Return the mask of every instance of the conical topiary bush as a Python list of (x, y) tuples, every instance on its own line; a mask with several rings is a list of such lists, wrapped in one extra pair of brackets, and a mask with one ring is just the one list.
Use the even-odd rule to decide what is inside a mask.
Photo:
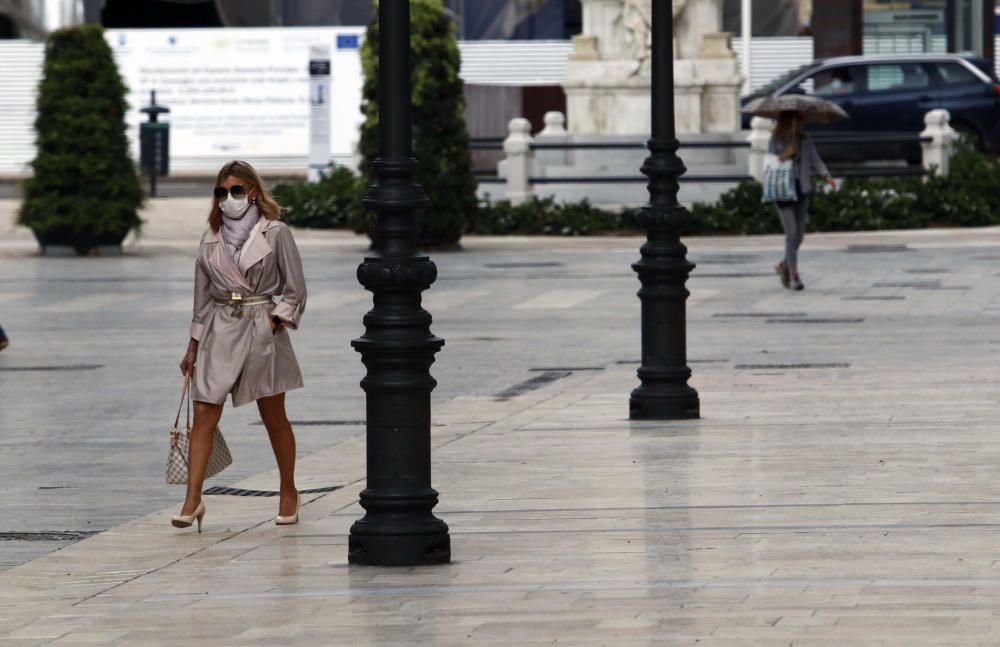
[[(473, 221), (477, 210), (476, 183), (472, 169), (468, 131), (464, 116), (465, 104), (463, 82), (459, 76), (460, 58), (452, 22), (447, 16), (442, 0), (411, 0), (411, 55), (413, 152), (419, 163), (417, 178), (430, 199), (430, 206), (418, 214), (418, 245), (425, 247), (451, 247), (457, 244), (467, 224)], [(367, 185), (376, 182), (372, 164), (378, 153), (378, 18), (369, 25), (361, 51), (364, 79), (362, 111), (365, 117), (360, 137), (361, 170)], [(355, 222), (356, 229), (372, 233), (374, 216), (367, 213), (361, 223)]]
[(37, 102), (36, 133), (37, 154), (32, 164), (33, 176), (25, 182), (25, 197), (19, 213), (19, 223), (32, 229), (44, 252), (52, 246), (70, 246), (82, 255), (104, 246), (119, 246), (129, 231), (141, 225), (138, 212), (143, 196), (136, 167), (129, 155), (125, 119), (125, 87), (101, 28), (97, 26), (82, 26), (55, 31), (49, 36), (46, 46), (44, 69)]

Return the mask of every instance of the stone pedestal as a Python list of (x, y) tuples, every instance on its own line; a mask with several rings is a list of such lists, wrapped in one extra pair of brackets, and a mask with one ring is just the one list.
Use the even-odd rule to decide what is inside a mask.
[[(649, 32), (650, 0), (584, 0), (584, 34), (575, 38), (564, 87), (566, 93), (568, 129), (573, 134), (596, 134), (619, 135), (648, 134), (650, 119)], [(729, 34), (720, 33), (721, 11), (719, 0), (674, 0), (675, 46), (678, 57), (674, 65), (677, 134), (727, 133), (739, 130), (739, 99), (742, 80)]]

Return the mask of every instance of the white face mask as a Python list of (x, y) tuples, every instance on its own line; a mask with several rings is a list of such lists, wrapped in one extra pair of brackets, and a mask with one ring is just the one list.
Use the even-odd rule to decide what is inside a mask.
[(224, 217), (232, 219), (241, 219), (249, 207), (249, 202), (246, 195), (236, 200), (232, 195), (228, 195), (225, 200), (218, 201), (218, 203)]

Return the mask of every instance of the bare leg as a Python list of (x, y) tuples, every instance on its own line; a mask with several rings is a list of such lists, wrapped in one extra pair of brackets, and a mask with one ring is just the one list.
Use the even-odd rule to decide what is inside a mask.
[(223, 405), (194, 401), (194, 420), (190, 438), (188, 464), (188, 480), (186, 498), (181, 514), (186, 515), (193, 514), (201, 500), (201, 494), (208, 462), (211, 454), (214, 438), (214, 432), (221, 418), (223, 410)]
[(285, 393), (257, 400), (258, 408), (263, 422), (267, 430), (280, 473), (280, 492), (279, 515), (288, 516), (295, 514), (296, 509), (297, 491), (294, 478), (296, 455), (296, 444), (293, 430), (285, 412)]

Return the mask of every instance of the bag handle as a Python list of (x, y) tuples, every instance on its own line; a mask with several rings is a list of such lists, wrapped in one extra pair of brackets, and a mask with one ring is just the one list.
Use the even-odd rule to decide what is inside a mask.
[(190, 428), (191, 405), (190, 402), (190, 388), (191, 374), (185, 374), (180, 401), (175, 421), (173, 426), (175, 430), (178, 428), (180, 412), (184, 408), (185, 398), (187, 401), (187, 420), (186, 427)]

